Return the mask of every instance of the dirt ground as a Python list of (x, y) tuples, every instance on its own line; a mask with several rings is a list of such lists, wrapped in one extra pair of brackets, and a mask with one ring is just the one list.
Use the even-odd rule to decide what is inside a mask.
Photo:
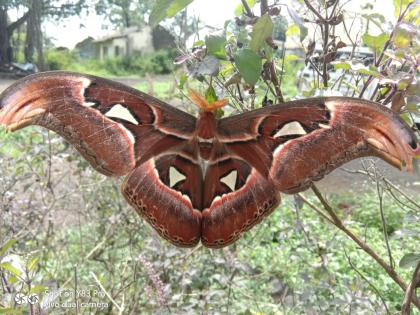
[(0, 93), (14, 82), (14, 80), (0, 78)]
[[(361, 170), (365, 167), (372, 167), (373, 163), (378, 169), (382, 171), (384, 176), (407, 192), (412, 192), (416, 194), (420, 193), (420, 168), (417, 164), (417, 170), (413, 173), (402, 172), (377, 159), (358, 159), (346, 164), (345, 166), (334, 171), (319, 182), (319, 186), (324, 190), (333, 193), (348, 192), (352, 190), (359, 192), (363, 191), (372, 185), (372, 180), (367, 176), (359, 174), (354, 174), (353, 171)], [(0, 78), (0, 93), (6, 88), (14, 82), (14, 80)], [(120, 79), (121, 83), (132, 85), (145, 81), (140, 79), (138, 80), (131, 78), (129, 79)]]

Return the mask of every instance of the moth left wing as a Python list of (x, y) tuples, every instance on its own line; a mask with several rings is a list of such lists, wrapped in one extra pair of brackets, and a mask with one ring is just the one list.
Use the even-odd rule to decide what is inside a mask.
[(241, 237), (242, 233), (250, 229), (273, 211), (277, 207), (280, 202), (280, 196), (272, 181), (257, 170), (241, 158), (232, 154), (226, 152), (223, 156), (218, 158), (212, 157), (209, 161), (207, 168), (203, 190), (202, 234), (202, 243), (208, 247), (218, 248), (228, 245), (232, 243)]
[(106, 175), (121, 176), (126, 174), (138, 165), (154, 156), (183, 144), (190, 139), (195, 128), (196, 119), (192, 116), (139, 91), (113, 81), (93, 76), (76, 73), (58, 71), (41, 73), (29, 76), (19, 81), (4, 91), (0, 96), (0, 123), (13, 131), (29, 125), (39, 125), (57, 132), (73, 145), (96, 170)]
[(116, 82), (88, 75), (65, 72), (48, 72), (29, 76), (10, 87), (0, 95), (0, 123), (13, 131), (29, 125), (39, 125), (57, 132), (73, 145), (96, 170), (106, 175), (120, 176), (127, 175), (122, 187), (122, 191), (126, 199), (163, 237), (180, 246), (194, 246), (201, 238), (201, 214), (197, 209), (201, 210), (202, 182), (201, 168), (193, 162), (197, 155), (190, 143), (195, 127), (196, 119), (192, 116), (174, 108), (146, 94)]
[(355, 158), (366, 156), (378, 156), (399, 169), (405, 167), (412, 171), (412, 158), (420, 153), (420, 147), (414, 134), (406, 124), (394, 113), (380, 104), (355, 98), (337, 97), (328, 97), (300, 100), (273, 106), (268, 106), (258, 110), (220, 120), (218, 127), (218, 139), (226, 146), (227, 150), (239, 156), (257, 169), (265, 177), (272, 181), (278, 191), (292, 193), (304, 190), (310, 186), (312, 182), (318, 180), (337, 167)]

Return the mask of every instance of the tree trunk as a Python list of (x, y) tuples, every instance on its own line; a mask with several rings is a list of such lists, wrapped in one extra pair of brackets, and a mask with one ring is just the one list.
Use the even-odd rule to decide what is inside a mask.
[(33, 0), (33, 9), (35, 13), (35, 18), (36, 24), (35, 22), (36, 39), (35, 43), (37, 52), (37, 58), (38, 66), (41, 71), (45, 71), (46, 70), (44, 57), (43, 48), (43, 35), (41, 26), (42, 22), (42, 0)]
[(43, 50), (43, 39), (41, 26), (42, 20), (41, 21), (42, 11), (42, 0), (31, 0), (31, 8), (29, 16), (27, 23), (27, 33), (25, 49), (25, 58), (27, 62), (34, 63), (34, 54), (36, 48), (37, 56), (37, 63), (38, 67), (41, 71), (45, 70), (45, 66)]
[(35, 34), (35, 25), (34, 27), (35, 22), (34, 13), (32, 9), (28, 19), (27, 24), (26, 40), (24, 53), (26, 62), (33, 63), (34, 50)]
[(3, 65), (10, 62), (10, 60), (8, 60), (9, 40), (7, 25), (7, 7), (2, 5), (0, 7), (0, 65)]

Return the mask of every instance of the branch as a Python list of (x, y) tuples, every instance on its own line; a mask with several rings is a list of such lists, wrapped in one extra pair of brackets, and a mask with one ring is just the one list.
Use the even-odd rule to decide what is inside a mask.
[(415, 291), (418, 286), (420, 286), (420, 261), (419, 261), (415, 270), (413, 274), (412, 280), (407, 288), (404, 299), (402, 307), (402, 315), (409, 315), (410, 313), (410, 302), (416, 298)]
[(313, 7), (309, 1), (310, 0), (304, 0), (304, 2), (309, 9), (316, 15), (321, 22), (325, 23), (326, 21), (318, 11)]
[[(393, 268), (386, 263), (377, 253), (356, 235), (351, 231), (345, 227), (343, 223), (329, 204), (322, 195), (318, 188), (313, 184), (311, 188), (322, 204), (324, 208), (328, 213), (332, 220), (334, 225), (336, 226), (351, 238), (354, 242), (358, 244), (360, 248), (373, 258), (386, 272), (405, 292), (407, 290), (408, 286), (400, 277)], [(416, 296), (412, 296), (412, 302), (420, 309), (420, 300)], [(322, 212), (319, 208), (317, 212)]]
[(246, 0), (241, 0), (243, 6), (246, 12), (246, 15), (250, 17), (254, 17), (254, 15), (251, 10)]
[[(408, 3), (404, 11), (400, 15), (387, 41), (386, 41), (379, 57), (376, 61), (375, 64), (376, 67), (380, 67), (379, 66), (383, 58), (388, 47), (393, 39), (396, 29), (396, 27), (403, 19), (408, 10), (413, 3), (414, 2), (409, 2), (411, 3)], [(369, 85), (373, 79), (373, 75), (370, 75), (367, 80), (362, 89), (359, 95), (359, 98), (362, 98), (363, 95)]]
[(262, 16), (267, 13), (269, 9), (268, 8), (268, 4), (267, 0), (261, 0), (260, 6), (261, 16)]
[(11, 37), (13, 32), (25, 22), (29, 17), (32, 12), (30, 11), (32, 10), (28, 10), (24, 15), (14, 22), (8, 25), (7, 30), (8, 36)]

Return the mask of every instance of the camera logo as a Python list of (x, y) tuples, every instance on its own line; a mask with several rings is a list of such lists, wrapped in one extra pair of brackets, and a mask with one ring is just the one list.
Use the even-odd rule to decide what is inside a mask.
[(27, 303), (27, 299), (25, 295), (21, 293), (17, 293), (14, 299), (17, 304), (20, 305), (25, 304)]
[(25, 296), (25, 295), (21, 293), (17, 293), (15, 296), (14, 301), (15, 299), (16, 304), (20, 305), (28, 303), (32, 305), (37, 304), (39, 301), (39, 297), (37, 294), (33, 293), (28, 296)]

